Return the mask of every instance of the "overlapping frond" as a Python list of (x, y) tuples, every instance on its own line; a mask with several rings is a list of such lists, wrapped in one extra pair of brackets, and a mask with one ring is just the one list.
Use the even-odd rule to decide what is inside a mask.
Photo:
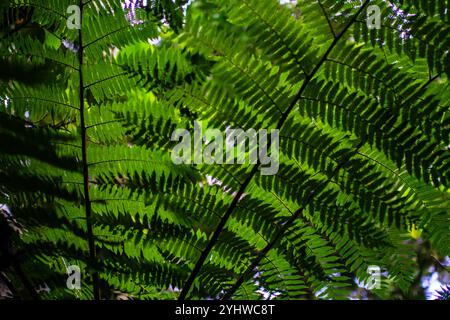
[[(356, 285), (369, 280), (368, 267), (378, 265), (384, 272), (383, 286), (395, 286), (406, 292), (415, 278), (415, 251), (419, 245), (408, 233), (418, 227), (423, 241), (429, 243), (439, 256), (449, 255), (449, 136), (448, 1), (408, 1), (400, 6), (373, 0), (382, 10), (382, 23), (379, 29), (368, 29), (365, 17), (369, 1), (302, 1), (288, 7), (275, 0), (194, 0), (183, 17), (184, 1), (80, 1), (82, 29), (67, 27), (69, 1), (19, 0), (10, 2), (11, 17), (20, 15), (16, 10), (28, 8), (26, 18), (10, 22), (0, 45), (0, 60), (8, 63), (4, 70), (49, 70), (25, 80), (6, 73), (0, 77), (0, 204), (6, 204), (17, 224), (17, 258), (35, 288), (48, 287), (48, 292), (38, 294), (45, 298), (113, 298), (120, 293), (136, 299), (208, 298), (259, 299), (348, 299)], [(193, 129), (193, 120), (202, 122), (205, 129), (279, 130), (279, 156), (276, 174), (261, 175), (261, 162), (238, 164), (173, 163), (171, 152), (176, 142), (170, 138), (176, 129)], [(74, 291), (64, 287), (68, 265), (78, 265), (84, 274), (82, 290)], [(8, 265), (13, 283), (21, 282)], [(30, 33), (30, 26), (40, 32)]]

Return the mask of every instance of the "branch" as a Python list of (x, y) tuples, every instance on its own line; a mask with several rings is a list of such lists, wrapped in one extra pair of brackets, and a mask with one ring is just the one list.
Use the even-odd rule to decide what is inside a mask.
[[(219, 223), (208, 244), (202, 253), (181, 292), (178, 300), (184, 300), (189, 292), (204, 263), (218, 239), (223, 229), (231, 215), (235, 209), (239, 200), (244, 193), (247, 187), (259, 169), (260, 164), (259, 162), (254, 167), (247, 178), (241, 186), (229, 207)], [(351, 26), (359, 15), (369, 3), (370, 0), (366, 0), (364, 3), (355, 15), (342, 31), (338, 34), (320, 61), (315, 67), (312, 72), (307, 75), (302, 85), (294, 99), (280, 119), (277, 125), (277, 129), (280, 130), (290, 114), (301, 98), (305, 90), (310, 82), (314, 77), (328, 57), (331, 52), (345, 33)], [(269, 252), (273, 245), (269, 244), (267, 247)], [(268, 144), (268, 148), (270, 148), (271, 140)], [(296, 217), (295, 213), (293, 217)]]
[[(265, 256), (277, 243), (284, 235), (286, 232), (299, 217), (305, 208), (299, 208), (283, 226), (272, 241), (259, 253), (257, 257), (225, 295), (224, 295), (222, 299), (230, 299), (232, 296), (242, 284), (258, 265)], [(299, 93), (294, 101), (301, 98), (303, 92), (309, 83), (321, 66), (327, 59), (329, 55), (338, 42), (355, 21), (356, 19), (368, 4), (370, 0), (367, 0), (361, 7), (352, 19), (342, 31), (334, 40), (321, 60), (316, 66), (311, 74), (306, 79), (299, 91)], [(349, 155), (348, 158), (336, 167), (333, 174), (329, 176), (332, 177), (352, 158)], [(323, 184), (319, 184), (315, 189), (316, 190), (320, 187), (327, 185), (332, 178), (328, 178)], [(356, 154), (364, 144), (364, 140), (362, 140), (355, 149)], [(293, 105), (287, 110), (287, 114), (293, 109)], [(313, 192), (306, 202), (308, 203), (314, 194)], [(306, 80), (309, 82), (305, 84)]]
[(329, 26), (331, 32), (334, 38), (336, 37), (336, 36), (335, 32), (333, 28), (330, 20), (326, 13), (326, 11), (320, 0), (318, 0), (318, 3), (321, 8), (322, 11), (326, 19)]
[[(80, 119), (82, 150), (83, 183), (84, 191), (84, 201), (86, 217), (87, 231), (89, 250), (89, 256), (91, 263), (95, 263), (96, 259), (96, 253), (95, 242), (93, 233), (92, 214), (91, 203), (89, 191), (89, 169), (87, 155), (87, 130), (85, 122), (85, 117), (84, 113), (85, 109), (84, 99), (85, 89), (83, 77), (84, 51), (82, 28), (80, 26), (78, 37), (79, 35), (79, 46), (80, 48), (78, 53), (79, 63), (79, 101)], [(93, 291), (95, 300), (99, 300), (100, 298), (98, 273), (94, 270), (93, 275)], [(84, 5), (82, 0), (79, 1), (80, 11), (80, 24), (82, 27), (83, 15), (83, 7)]]

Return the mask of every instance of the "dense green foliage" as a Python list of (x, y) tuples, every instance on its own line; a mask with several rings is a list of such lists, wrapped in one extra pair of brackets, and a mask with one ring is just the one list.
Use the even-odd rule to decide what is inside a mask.
[[(134, 299), (203, 299), (207, 298), (260, 299), (268, 295), (278, 299), (347, 299), (368, 276), (367, 267), (375, 264), (384, 269), (382, 287), (371, 292), (375, 297), (388, 298), (392, 291), (408, 292), (416, 279), (418, 270), (417, 247), (428, 246), (427, 254), (442, 259), (450, 254), (449, 186), (450, 182), (449, 50), (450, 46), (450, 0), (431, 1), (370, 1), (302, 0), (296, 5), (284, 5), (275, 0), (196, 0), (184, 10), (187, 1), (139, 1), (81, 0), (82, 22), (81, 30), (67, 28), (69, 0), (11, 0), (1, 3), (0, 56), (0, 204), (6, 204), (11, 214), (2, 220), (0, 273), (17, 297), (109, 299), (125, 294)], [(192, 128), (194, 119), (224, 131), (228, 127), (280, 130), (280, 169), (276, 175), (262, 176), (257, 165), (175, 165), (171, 159), (171, 135), (175, 128)], [(66, 269), (71, 264), (82, 268), (82, 290), (66, 289)], [(368, 30), (365, 10), (374, 3), (382, 9), (381, 28)]]

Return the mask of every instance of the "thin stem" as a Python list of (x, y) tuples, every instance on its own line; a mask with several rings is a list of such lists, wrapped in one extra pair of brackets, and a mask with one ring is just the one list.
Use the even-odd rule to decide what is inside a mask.
[[(244, 282), (270, 250), (274, 247), (287, 231), (301, 215), (304, 209), (302, 206), (301, 208), (297, 209), (290, 219), (283, 226), (278, 232), (270, 243), (260, 252), (256, 258), (246, 270), (238, 279), (232, 287), (227, 292), (222, 299), (230, 299), (232, 296)], [(352, 19), (343, 30), (335, 39), (321, 60), (316, 66), (313, 71), (305, 80), (309, 82), (313, 77), (315, 73), (319, 70), (322, 64), (327, 60), (328, 56), (347, 30), (348, 30), (362, 11), (368, 4), (370, 0), (367, 0), (358, 11)], [(320, 187), (324, 187), (331, 181), (333, 176), (352, 158), (348, 155), (347, 159), (337, 166), (330, 178), (323, 183), (318, 185), (315, 189), (316, 191)], [(308, 83), (303, 83), (302, 87), (298, 95), (298, 99), (300, 99), (305, 88), (307, 87)], [(358, 153), (359, 149), (364, 145), (364, 140), (361, 140), (359, 144), (356, 147), (354, 153)], [(314, 193), (313, 191), (305, 203), (309, 203)], [(292, 107), (287, 110), (287, 114), (294, 108)]]
[[(84, 190), (84, 199), (86, 218), (89, 253), (91, 263), (94, 264), (96, 260), (96, 250), (93, 232), (92, 215), (91, 203), (89, 191), (89, 169), (87, 155), (87, 137), (85, 119), (85, 106), (84, 99), (85, 91), (83, 74), (84, 56), (83, 36), (82, 32), (83, 14), (83, 7), (84, 5), (82, 0), (79, 1), (80, 11), (79, 47), (78, 55), (79, 61), (79, 102), (81, 135), (82, 149), (83, 184)], [(93, 275), (93, 291), (95, 300), (99, 300), (100, 298), (98, 273), (94, 270)]]
[[(230, 299), (237, 290), (252, 273), (255, 268), (259, 265), (262, 260), (267, 254), (278, 242), (285, 234), (288, 230), (302, 214), (304, 209), (302, 206), (301, 208), (297, 209), (291, 217), (282, 227), (277, 233), (272, 241), (266, 245), (263, 250), (259, 252), (258, 256), (256, 258), (246, 270), (238, 279), (235, 283), (225, 294), (222, 299), (225, 300)], [(310, 195), (305, 202), (309, 203), (316, 191), (320, 188), (324, 188), (332, 179), (331, 177), (335, 176), (343, 166), (345, 166), (352, 157), (348, 156), (346, 160), (339, 164), (327, 180), (322, 183), (317, 185), (312, 191)], [(357, 153), (364, 143), (364, 140), (362, 140), (355, 149), (354, 153)]]
[(320, 0), (318, 0), (318, 3), (326, 19), (331, 32), (334, 38), (335, 36), (336, 38), (336, 34), (332, 26), (332, 25), (331, 21), (327, 15), (326, 11)]
[[(254, 167), (247, 178), (241, 186), (228, 209), (219, 223), (212, 237), (196, 264), (179, 296), (179, 300), (184, 300), (189, 292), (205, 261), (216, 243), (228, 220), (235, 209), (239, 200), (244, 193), (247, 187), (259, 169), (260, 164), (259, 162)], [(286, 111), (282, 115), (277, 125), (277, 129), (280, 130), (286, 121), (288, 117), (301, 98), (305, 90), (311, 81), (315, 76), (334, 48), (346, 32), (355, 21), (360, 14), (369, 3), (370, 0), (366, 0), (364, 3), (355, 15), (342, 31), (336, 36), (324, 55), (314, 68), (311, 73), (307, 74), (301, 87)], [(273, 245), (273, 244), (267, 246), (269, 252)], [(271, 141), (269, 141), (268, 148), (270, 147)], [(281, 232), (282, 236), (285, 233)], [(296, 215), (292, 217), (295, 219)], [(298, 212), (299, 215), (302, 212)]]

